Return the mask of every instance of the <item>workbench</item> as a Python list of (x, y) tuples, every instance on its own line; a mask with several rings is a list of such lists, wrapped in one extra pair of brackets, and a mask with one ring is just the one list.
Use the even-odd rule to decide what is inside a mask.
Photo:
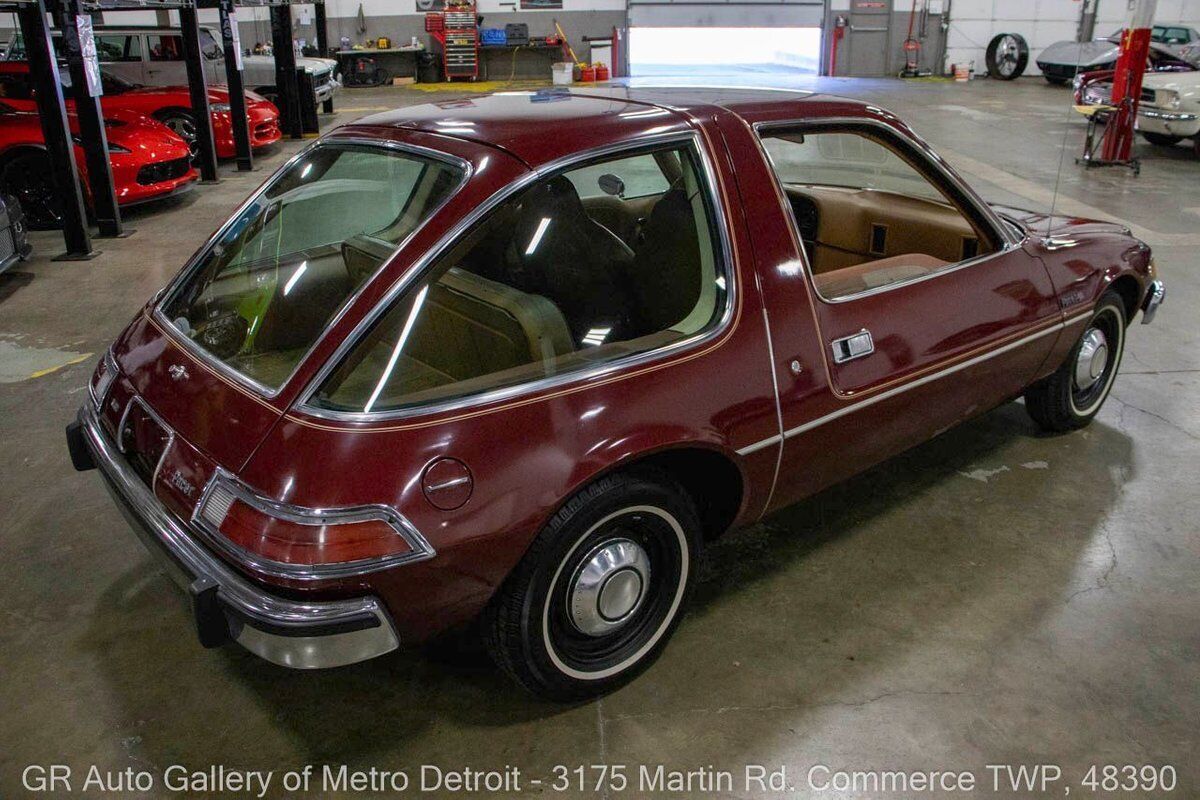
[(543, 40), (534, 39), (527, 45), (484, 45), (480, 47), (480, 80), (505, 81), (513, 78), (522, 79), (539, 78), (549, 80), (551, 76), (551, 65), (556, 62), (569, 61), (565, 46), (560, 44), (547, 45)]
[(382, 48), (344, 49), (335, 52), (343, 76), (349, 72), (349, 60), (361, 57), (375, 58), (378, 67), (388, 71), (391, 77), (417, 77), (417, 60), (418, 54), (426, 52), (426, 48), (407, 45), (402, 47)]

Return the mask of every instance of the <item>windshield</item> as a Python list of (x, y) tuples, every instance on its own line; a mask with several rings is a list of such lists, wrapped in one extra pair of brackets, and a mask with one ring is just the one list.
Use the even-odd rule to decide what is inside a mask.
[(160, 308), (177, 329), (214, 357), (269, 390), (281, 386), (336, 313), (361, 284), (377, 272), (398, 246), (455, 190), (463, 176), (462, 169), (447, 162), (368, 145), (323, 143), (278, 174), (261, 194), (241, 212)]

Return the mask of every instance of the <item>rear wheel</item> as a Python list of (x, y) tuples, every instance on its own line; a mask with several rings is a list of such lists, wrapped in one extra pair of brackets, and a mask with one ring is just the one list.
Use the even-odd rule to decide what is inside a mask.
[(1125, 307), (1122, 298), (1114, 292), (1108, 292), (1100, 300), (1087, 327), (1064, 363), (1055, 373), (1026, 390), (1025, 397), (1026, 409), (1035, 422), (1048, 431), (1063, 432), (1084, 427), (1095, 417), (1109, 394), (1122, 358), (1126, 326)]
[(164, 124), (185, 141), (193, 158), (197, 155), (199, 147), (198, 142), (197, 123), (195, 118), (191, 112), (178, 109), (173, 109), (156, 114), (156, 119)]
[(40, 152), (30, 152), (18, 155), (6, 162), (0, 172), (0, 190), (17, 198), (24, 213), (28, 227), (41, 230), (60, 228), (63, 223), (63, 206), (53, 184), (48, 155)]
[(1141, 134), (1150, 144), (1164, 147), (1176, 145), (1183, 140), (1183, 137), (1169, 135), (1143, 131)]
[(528, 691), (556, 700), (576, 700), (603, 694), (629, 681), (654, 661), (675, 629), (694, 580), (701, 539), (701, 526), (692, 499), (665, 474), (616, 474), (601, 479), (572, 498), (547, 524), (488, 608), (485, 627), (489, 649), (497, 664)]

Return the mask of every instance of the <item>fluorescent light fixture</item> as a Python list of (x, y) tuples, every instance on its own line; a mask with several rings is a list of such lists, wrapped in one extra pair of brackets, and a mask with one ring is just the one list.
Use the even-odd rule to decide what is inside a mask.
[(543, 237), (548, 227), (551, 222), (551, 218), (544, 217), (540, 221), (538, 226), (525, 251), (524, 255), (530, 255), (535, 251)]
[(401, 334), (397, 341), (386, 367), (370, 397), (364, 407), (364, 413), (370, 412), (390, 378), (405, 344), (410, 334), (428, 293), (429, 285), (425, 284), (417, 295), (414, 302)]
[(287, 296), (296, 284), (308, 267), (308, 263), (305, 259), (292, 274), (286, 283), (283, 290), (283, 295)]

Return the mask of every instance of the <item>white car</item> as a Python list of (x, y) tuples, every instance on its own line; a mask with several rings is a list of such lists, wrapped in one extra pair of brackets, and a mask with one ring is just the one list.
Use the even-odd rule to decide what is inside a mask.
[(1200, 158), (1200, 72), (1145, 74), (1137, 125), (1142, 135), (1153, 144), (1164, 146), (1174, 145), (1185, 139), (1192, 139), (1195, 152)]
[[(183, 85), (187, 83), (186, 65), (183, 60), (182, 37), (178, 28), (147, 26), (97, 26), (94, 33), (100, 64), (109, 72), (136, 84), (159, 86)], [(274, 57), (269, 55), (244, 55), (242, 61), (245, 87), (273, 101), (277, 98)], [(337, 62), (331, 59), (296, 56), (296, 65), (312, 76), (317, 103), (331, 99), (340, 87), (337, 72)], [(218, 30), (202, 26), (198, 29), (207, 84), (224, 84), (226, 80), (225, 57)], [(6, 60), (21, 60), (25, 58), (23, 45), (18, 35), (6, 52)], [(56, 50), (61, 33), (53, 32)]]

